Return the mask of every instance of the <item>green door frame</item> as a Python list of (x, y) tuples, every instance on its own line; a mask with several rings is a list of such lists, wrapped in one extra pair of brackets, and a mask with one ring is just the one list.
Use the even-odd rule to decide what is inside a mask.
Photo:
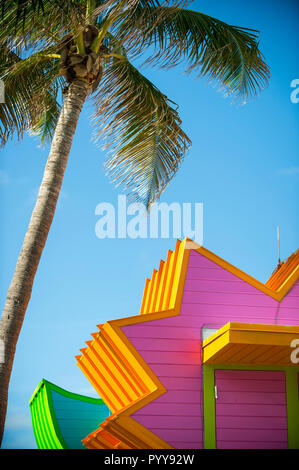
[(284, 371), (286, 375), (286, 400), (287, 414), (288, 436), (288, 449), (299, 449), (299, 388), (298, 379), (299, 367), (267, 366), (237, 365), (217, 364), (203, 364), (204, 408), (204, 449), (217, 449), (216, 434), (216, 414), (215, 391), (215, 370), (255, 370)]

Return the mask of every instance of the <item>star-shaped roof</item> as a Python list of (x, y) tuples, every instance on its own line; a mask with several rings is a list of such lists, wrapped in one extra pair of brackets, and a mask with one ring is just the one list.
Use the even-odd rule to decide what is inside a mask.
[(112, 413), (97, 429), (83, 440), (84, 445), (89, 448), (156, 448), (173, 448), (168, 442), (134, 419), (132, 415), (167, 392), (166, 387), (155, 373), (141, 354), (133, 345), (125, 333), (127, 327), (167, 318), (179, 316), (181, 312), (181, 307), (187, 270), (191, 251), (196, 252), (275, 301), (280, 302), (290, 290), (299, 277), (299, 252), (297, 251), (281, 264), (274, 272), (265, 284), (260, 282), (203, 247), (198, 245), (188, 238), (182, 241), (177, 240), (175, 251), (169, 251), (166, 260), (160, 262), (159, 270), (154, 270), (152, 277), (146, 281), (139, 315), (106, 322), (102, 325), (98, 325), (99, 331), (92, 334), (93, 340), (86, 342), (87, 347), (81, 350), (81, 355), (76, 357), (78, 365), (110, 409)]

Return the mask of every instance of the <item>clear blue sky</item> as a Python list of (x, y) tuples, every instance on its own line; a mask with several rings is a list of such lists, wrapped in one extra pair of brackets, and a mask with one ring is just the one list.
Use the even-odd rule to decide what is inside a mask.
[[(295, 0), (252, 0), (246, 3), (235, 0), (203, 0), (194, 2), (191, 8), (209, 14), (232, 24), (261, 30), (260, 46), (271, 69), (271, 84), (258, 98), (242, 107), (233, 105), (204, 80), (185, 75), (178, 68), (167, 71), (145, 69), (144, 74), (179, 105), (184, 128), (194, 143), (182, 167), (161, 198), (164, 202), (202, 202), (204, 206), (204, 246), (263, 282), (269, 277), (277, 261), (276, 226), (280, 225), (282, 258), (289, 256), (298, 246), (298, 191), (299, 175), (298, 148), (298, 116), (299, 106), (290, 102), (290, 82), (298, 77), (298, 8)], [(32, 296), (18, 344), (9, 393), (8, 415), (3, 448), (36, 448), (31, 425), (28, 400), (42, 377), (74, 392), (97, 396), (77, 366), (74, 358), (100, 322), (138, 313), (145, 279), (165, 256), (168, 248), (174, 248), (175, 240), (99, 240), (95, 235), (95, 206), (102, 201), (116, 203), (118, 192), (104, 174), (103, 165), (105, 154), (91, 142), (90, 110), (87, 105), (79, 123), (54, 221), (35, 281)], [(26, 136), (22, 142), (11, 142), (1, 151), (0, 174), (1, 234), (0, 305), (1, 311), (41, 180), (48, 149), (39, 149), (37, 140)]]

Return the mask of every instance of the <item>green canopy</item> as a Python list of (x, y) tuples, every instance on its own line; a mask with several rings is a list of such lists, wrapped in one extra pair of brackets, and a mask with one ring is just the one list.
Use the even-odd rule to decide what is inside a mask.
[(42, 379), (35, 391), (29, 403), (34, 433), (38, 449), (81, 449), (85, 448), (81, 441), (84, 438), (90, 433), (96, 430), (100, 425), (111, 413), (105, 404), (102, 399), (97, 399), (69, 392), (51, 383), (44, 379)]

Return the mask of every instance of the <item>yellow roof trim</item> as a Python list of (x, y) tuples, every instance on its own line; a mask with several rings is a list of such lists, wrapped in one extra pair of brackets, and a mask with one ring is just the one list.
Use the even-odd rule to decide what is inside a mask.
[[(190, 249), (186, 246), (187, 240), (177, 243), (176, 250), (168, 256), (168, 263), (160, 264), (161, 272), (154, 271), (153, 284), (148, 280), (142, 303), (145, 313), (149, 304), (155, 305), (162, 301), (173, 307), (160, 312), (148, 313), (110, 321), (98, 326), (101, 332), (92, 335), (95, 340), (86, 342), (88, 347), (82, 350), (82, 355), (77, 357), (78, 365), (99, 393), (112, 412), (111, 416), (105, 420), (98, 429), (86, 437), (83, 441), (84, 445), (89, 448), (108, 448), (131, 449), (135, 448), (152, 449), (172, 449), (171, 445), (134, 420), (131, 415), (166, 392), (166, 389), (123, 332), (121, 327), (179, 315), (188, 264)], [(166, 276), (168, 289), (161, 295), (156, 281), (157, 276), (161, 279)], [(99, 347), (106, 348), (105, 358), (100, 359), (95, 353)], [(124, 395), (125, 380), (129, 384)], [(109, 387), (113, 387), (113, 394), (108, 394)], [(147, 293), (151, 290), (154, 300)], [(172, 263), (169, 262), (172, 255)]]
[(293, 351), (291, 345), (291, 341), (299, 337), (299, 326), (269, 325), (245, 323), (229, 322), (204, 341), (202, 347), (203, 359), (203, 363), (223, 364), (262, 365), (272, 365), (295, 366), (299, 366), (291, 361), (291, 355)]
[(190, 250), (190, 246), (188, 249), (186, 245), (192, 241), (188, 239), (184, 239), (183, 241), (177, 240), (175, 249), (173, 252), (169, 250), (167, 258), (165, 262), (163, 261), (160, 262), (159, 270), (154, 270), (153, 275), (151, 280), (147, 279), (143, 294), (142, 302), (140, 312), (141, 315), (152, 313), (164, 312), (170, 310), (177, 310), (180, 306), (179, 280), (181, 276), (181, 272), (187, 267), (182, 265), (187, 261)]
[(268, 287), (274, 290), (279, 289), (289, 277), (299, 263), (299, 249), (293, 253), (285, 260), (277, 266), (275, 270), (265, 284)]
[[(280, 302), (291, 288), (295, 282), (299, 279), (299, 252), (295, 252), (290, 258), (290, 263), (286, 262), (283, 264), (284, 268), (284, 274), (281, 278), (281, 282), (273, 284), (279, 286), (276, 290), (267, 285), (271, 278), (264, 284), (207, 249), (187, 238), (182, 242), (178, 241), (174, 252), (170, 251), (166, 262), (161, 262), (159, 271), (154, 270), (154, 275), (152, 280), (147, 279), (144, 291), (143, 298), (147, 297), (147, 309), (144, 305), (144, 299), (142, 302), (140, 314), (145, 314), (158, 312), (176, 308), (177, 283), (182, 267), (183, 250), (188, 250), (188, 253), (192, 249), (203, 256), (225, 269), (267, 295)], [(149, 292), (149, 286), (151, 286), (151, 290)], [(160, 301), (156, 302), (157, 297)]]
[[(143, 322), (150, 321), (157, 318), (157, 314), (150, 314), (145, 316), (131, 317), (124, 319), (111, 321), (104, 324), (101, 328), (101, 333), (105, 333), (114, 347), (114, 351), (117, 355), (121, 363), (125, 363), (127, 369), (130, 369), (130, 377), (126, 368), (123, 369), (131, 381), (135, 377), (135, 384), (142, 383), (145, 387), (145, 391), (139, 393), (139, 397), (132, 396), (131, 400), (124, 405), (120, 405), (119, 398), (113, 402), (114, 407), (112, 410), (113, 414), (103, 422), (99, 428), (86, 437), (83, 441), (84, 445), (89, 448), (133, 448), (154, 449), (173, 448), (167, 443), (130, 417), (132, 414), (166, 392), (165, 388), (125, 335), (121, 329), (122, 326), (138, 323), (133, 321), (140, 318)], [(103, 387), (103, 383), (107, 383), (108, 375), (105, 376), (105, 371), (102, 370), (97, 372), (96, 381), (96, 386), (98, 390)], [(118, 382), (119, 378), (114, 369), (108, 371), (110, 384), (114, 381), (114, 389), (120, 393)], [(84, 372), (84, 363), (86, 363), (86, 355), (77, 357), (79, 366), (88, 378), (91, 378)], [(166, 314), (159, 315), (159, 319), (170, 315), (174, 312), (165, 312)], [(108, 396), (102, 395), (104, 402)]]
[(271, 289), (261, 282), (257, 280), (251, 276), (218, 256), (210, 251), (203, 247), (198, 247), (195, 251), (201, 254), (246, 282), (264, 293), (280, 302), (292, 286), (299, 278), (299, 265), (293, 270), (283, 284), (276, 290)]

